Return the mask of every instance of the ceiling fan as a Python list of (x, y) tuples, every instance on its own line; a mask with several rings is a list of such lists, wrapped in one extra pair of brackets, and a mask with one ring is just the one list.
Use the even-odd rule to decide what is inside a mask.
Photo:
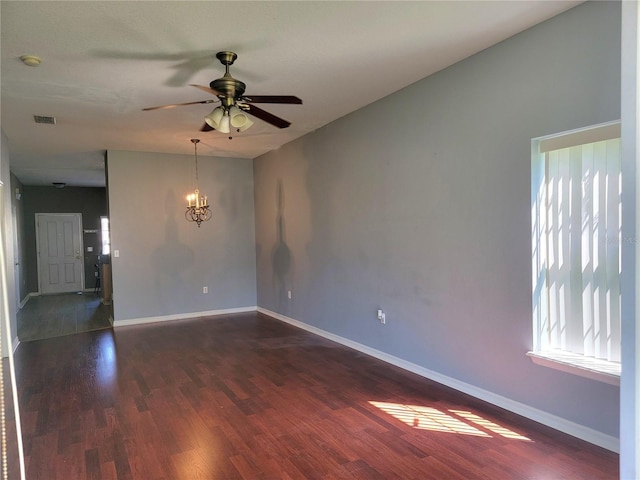
[(221, 51), (216, 54), (217, 59), (226, 67), (224, 77), (213, 80), (208, 87), (199, 85), (190, 85), (215, 96), (218, 98), (198, 101), (144, 108), (144, 111), (163, 109), (198, 104), (206, 104), (218, 102), (222, 103), (205, 117), (205, 123), (200, 130), (205, 131), (217, 130), (223, 133), (230, 133), (231, 129), (235, 129), (239, 132), (248, 129), (253, 123), (246, 114), (247, 113), (279, 128), (288, 128), (291, 123), (254, 105), (256, 103), (293, 104), (302, 104), (302, 100), (296, 96), (286, 95), (245, 95), (246, 84), (232, 77), (229, 71), (229, 67), (237, 58), (237, 54), (229, 51)]

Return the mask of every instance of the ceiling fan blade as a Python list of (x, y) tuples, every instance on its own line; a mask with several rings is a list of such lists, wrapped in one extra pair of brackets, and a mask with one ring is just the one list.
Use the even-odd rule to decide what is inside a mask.
[(252, 103), (265, 103), (288, 104), (303, 104), (302, 100), (296, 96), (286, 95), (278, 96), (280, 95), (244, 95), (241, 100)]
[(250, 104), (243, 104), (242, 109), (258, 118), (279, 128), (285, 128), (289, 127), (291, 123), (266, 111), (259, 108), (254, 105)]
[(208, 132), (214, 130), (216, 130), (205, 122), (202, 127), (200, 129), (201, 132)]
[(207, 104), (216, 102), (219, 100), (209, 99), (207, 100), (190, 102), (174, 104), (165, 105), (161, 106), (149, 107), (143, 109), (143, 111), (148, 111), (162, 109), (167, 109), (176, 107), (180, 106), (184, 106), (198, 104)]
[(220, 97), (226, 97), (226, 95), (225, 94), (206, 86), (203, 86), (194, 84), (190, 84), (190, 85), (203, 91)]

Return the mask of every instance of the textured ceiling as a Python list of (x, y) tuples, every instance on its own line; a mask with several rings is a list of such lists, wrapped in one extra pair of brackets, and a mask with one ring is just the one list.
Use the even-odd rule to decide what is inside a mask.
[[(27, 185), (43, 185), (59, 181), (78, 186), (104, 185), (104, 158), (106, 149), (192, 154), (191, 138), (202, 138), (198, 152), (203, 155), (255, 158), (519, 32), (581, 3), (576, 1), (430, 2), (323, 2), (309, 1), (291, 2), (139, 1), (123, 2), (101, 1), (0, 1), (1, 28), (1, 127), (8, 138), (12, 171)], [(239, 58), (231, 68), (232, 75), (247, 84), (247, 94), (295, 95), (303, 99), (304, 105), (259, 105), (263, 108), (292, 122), (288, 129), (278, 129), (257, 119), (252, 128), (230, 139), (219, 132), (199, 132), (204, 117), (215, 105), (194, 105), (172, 109), (143, 112), (144, 107), (214, 98), (188, 84), (207, 85), (225, 71), (214, 55), (219, 50), (234, 50)], [(39, 67), (26, 67), (18, 57), (27, 54), (37, 55), (43, 60)], [(35, 124), (33, 115), (55, 116), (57, 125)]]

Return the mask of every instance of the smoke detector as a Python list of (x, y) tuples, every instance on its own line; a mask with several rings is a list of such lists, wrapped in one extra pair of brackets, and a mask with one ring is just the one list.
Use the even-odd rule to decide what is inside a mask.
[(40, 58), (34, 55), (24, 55), (20, 57), (20, 59), (24, 64), (31, 67), (35, 67), (39, 66), (41, 62)]

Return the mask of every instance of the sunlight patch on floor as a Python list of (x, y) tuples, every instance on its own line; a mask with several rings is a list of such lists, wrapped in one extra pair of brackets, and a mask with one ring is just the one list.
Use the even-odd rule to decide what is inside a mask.
[(531, 441), (530, 439), (513, 431), (492, 422), (479, 416), (478, 415), (468, 411), (456, 410), (450, 409), (449, 412), (453, 413), (486, 429), (505, 438), (529, 441)]
[(508, 439), (531, 441), (530, 439), (471, 412), (463, 410), (448, 409), (448, 413), (431, 407), (385, 402), (370, 401), (369, 403), (411, 427), (423, 430), (452, 433), (482, 437), (494, 438), (488, 431)]
[(486, 437), (490, 437), (489, 434), (478, 429), (437, 409), (430, 407), (371, 401), (369, 403), (398, 419), (407, 425), (415, 428), (433, 431), (454, 433)]

